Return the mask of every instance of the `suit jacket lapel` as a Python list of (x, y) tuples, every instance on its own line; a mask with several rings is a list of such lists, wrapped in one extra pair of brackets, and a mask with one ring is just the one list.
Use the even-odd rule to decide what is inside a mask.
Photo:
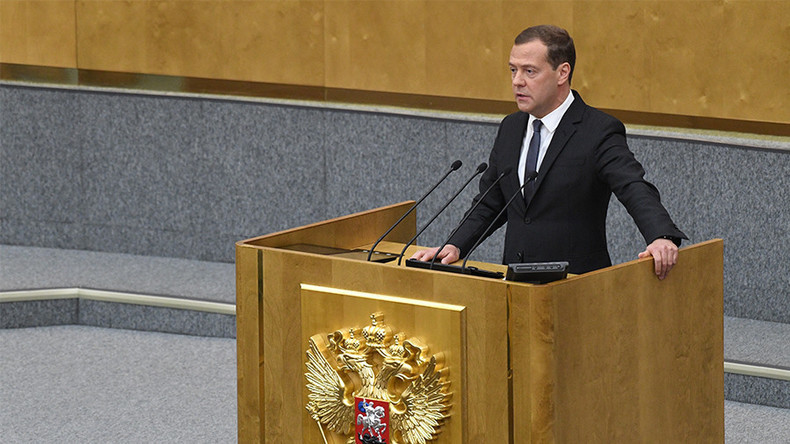
[(539, 175), (536, 180), (535, 189), (535, 196), (539, 191), (540, 187), (544, 179), (549, 172), (555, 161), (559, 155), (566, 146), (568, 141), (576, 131), (576, 124), (581, 121), (585, 105), (580, 96), (573, 90), (574, 100), (561, 120), (559, 125), (556, 130), (539, 169)]
[[(505, 191), (505, 198), (508, 198), (520, 188), (519, 175), (518, 169), (522, 146), (527, 124), (530, 116), (526, 113), (519, 113), (519, 120), (515, 127), (521, 130), (512, 133), (512, 138), (506, 146), (513, 147), (507, 151), (504, 165), (513, 165), (513, 171), (508, 177), (503, 179), (509, 184), (502, 189)], [(518, 205), (523, 211), (525, 208), (524, 199), (517, 199), (518, 203), (514, 202), (510, 205)]]

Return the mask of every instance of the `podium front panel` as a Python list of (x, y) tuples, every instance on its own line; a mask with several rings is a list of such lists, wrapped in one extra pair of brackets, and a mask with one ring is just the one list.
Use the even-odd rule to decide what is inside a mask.
[[(237, 243), (237, 319), (239, 442), (281, 443), (346, 442), (357, 430), (356, 417), (372, 433), (386, 433), (377, 416), (389, 401), (389, 443), (420, 442), (403, 439), (403, 428), (392, 423), (405, 420), (404, 405), (417, 399), (409, 390), (438, 397), (432, 408), (443, 412), (435, 443), (624, 442), (723, 442), (723, 427), (722, 240), (713, 240), (681, 249), (677, 266), (663, 282), (654, 277), (652, 259), (638, 260), (544, 285), (533, 285), (349, 259), (287, 249), (292, 244), (318, 245), (332, 249), (365, 249), (400, 216), (410, 203), (405, 203)], [(396, 230), (386, 251), (398, 251), (414, 233), (415, 219), (410, 215), (407, 229)], [(326, 409), (342, 397), (342, 424), (334, 424)], [(409, 389), (421, 376), (430, 390)]]

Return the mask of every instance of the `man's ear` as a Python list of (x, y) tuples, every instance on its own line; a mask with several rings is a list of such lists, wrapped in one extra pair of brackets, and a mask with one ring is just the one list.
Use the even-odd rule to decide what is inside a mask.
[(565, 62), (559, 65), (557, 69), (559, 73), (558, 85), (562, 85), (570, 81), (569, 80), (571, 70), (569, 62)]

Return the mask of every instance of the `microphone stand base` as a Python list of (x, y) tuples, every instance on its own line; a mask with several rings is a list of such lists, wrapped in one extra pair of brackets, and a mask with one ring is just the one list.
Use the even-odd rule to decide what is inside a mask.
[(497, 279), (503, 279), (505, 275), (501, 272), (498, 272), (480, 269), (476, 267), (468, 267), (462, 268), (461, 266), (444, 264), (435, 261), (431, 267), (431, 262), (421, 261), (414, 259), (408, 259), (405, 263), (407, 267), (426, 269), (430, 269), (445, 272), (461, 274), (465, 274), (482, 277)]

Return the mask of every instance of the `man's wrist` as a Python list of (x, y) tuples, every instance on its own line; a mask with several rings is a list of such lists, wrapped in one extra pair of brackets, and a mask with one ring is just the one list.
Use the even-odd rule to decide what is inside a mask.
[(666, 239), (671, 241), (678, 247), (682, 246), (681, 245), (682, 239), (678, 237), (669, 235), (664, 235), (659, 237), (659, 239)]

